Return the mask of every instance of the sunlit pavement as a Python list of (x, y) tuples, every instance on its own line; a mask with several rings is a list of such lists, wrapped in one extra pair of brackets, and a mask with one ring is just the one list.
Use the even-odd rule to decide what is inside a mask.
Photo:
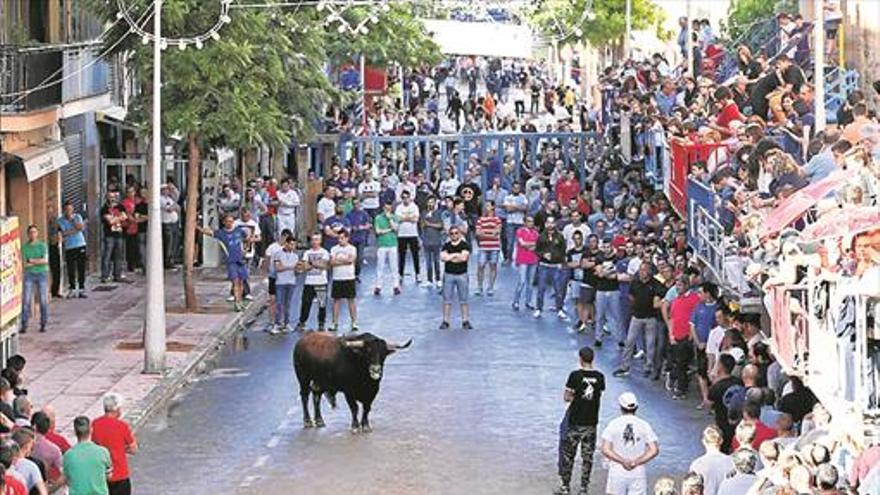
[[(574, 335), (549, 311), (539, 321), (509, 305), (516, 278), (513, 268), (503, 266), (495, 296), (471, 297), (474, 331), (460, 331), (457, 316), (452, 330), (439, 331), (440, 299), (435, 289), (418, 289), (408, 275), (402, 296), (368, 294), (373, 274), (367, 269), (359, 296), (360, 328), (391, 340), (415, 339), (411, 348), (388, 358), (381, 389), (371, 415), (374, 433), (354, 436), (349, 431), (350, 414), (341, 396), (336, 411), (323, 404), (327, 428), (304, 430), (297, 385), (292, 373), (291, 354), (297, 335), (271, 336), (261, 331), (266, 316), (246, 332), (249, 344), (246, 350), (232, 351), (219, 361), (217, 368), (193, 387), (164, 416), (154, 418), (140, 436), (141, 451), (132, 459), (135, 492), (146, 494), (336, 494), (549, 494), (556, 485), (557, 430), (564, 411), (561, 392), (569, 371), (577, 366), (577, 348), (593, 339)], [(606, 345), (596, 358), (609, 383), (601, 410), (603, 423), (616, 414), (615, 398), (624, 390), (634, 390), (643, 405), (639, 413), (652, 423), (660, 439), (661, 455), (649, 465), (649, 477), (684, 474), (691, 460), (700, 454), (699, 433), (710, 417), (695, 408), (695, 401), (672, 402), (661, 383), (642, 379), (637, 363), (630, 378), (617, 379), (610, 376), (620, 355), (615, 345)], [(600, 461), (594, 467), (592, 493), (603, 493), (605, 469)]]

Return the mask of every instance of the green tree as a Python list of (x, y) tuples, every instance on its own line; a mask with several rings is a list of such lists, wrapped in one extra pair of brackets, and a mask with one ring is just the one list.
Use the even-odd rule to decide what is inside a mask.
[[(388, 11), (378, 13), (363, 7), (358, 7), (347, 10), (342, 16), (353, 26), (363, 25), (367, 30), (355, 36), (347, 32), (339, 33), (335, 24), (328, 26), (326, 33), (327, 41), (325, 47), (330, 61), (336, 64), (348, 62), (362, 53), (370, 65), (383, 66), (393, 62), (406, 66), (414, 67), (423, 64), (433, 64), (439, 62), (442, 57), (439, 46), (434, 42), (421, 20), (415, 16), (411, 6), (403, 3), (390, 4)], [(371, 22), (369, 15), (373, 15)]]
[(723, 24), (723, 29), (728, 39), (738, 40), (756, 25), (766, 21), (772, 20), (775, 15), (781, 12), (797, 13), (797, 0), (731, 0), (728, 11), (728, 19)]
[[(539, 2), (528, 15), (530, 22), (538, 27), (543, 34), (554, 39), (560, 38), (560, 44), (575, 43), (580, 40), (586, 40), (595, 46), (600, 46), (620, 39), (626, 33), (626, 2), (622, 0), (544, 0)], [(663, 18), (663, 12), (650, 0), (631, 0), (631, 15), (632, 29), (637, 30), (646, 29), (659, 23)]]
[[(219, 40), (207, 40), (202, 49), (169, 47), (163, 54), (162, 77), (163, 114), (162, 123), (164, 134), (185, 136), (188, 151), (186, 213), (184, 232), (184, 270), (185, 304), (188, 312), (199, 309), (193, 279), (198, 194), (204, 154), (210, 147), (223, 146), (232, 148), (251, 147), (262, 143), (281, 146), (288, 144), (294, 135), (303, 140), (310, 136), (328, 104), (339, 102), (339, 92), (328, 82), (321, 63), (326, 59), (324, 30), (311, 28), (318, 20), (315, 11), (301, 11), (296, 16), (280, 11), (237, 9), (231, 14), (232, 22), (222, 28)], [(186, 37), (205, 32), (219, 17), (219, 3), (199, 0), (165, 0), (163, 11), (163, 36), (170, 38)], [(134, 114), (146, 128), (148, 124), (149, 92), (153, 72), (151, 46), (130, 39), (119, 45), (119, 50), (129, 50), (141, 84), (146, 90), (135, 104)], [(110, 19), (115, 18), (115, 2), (97, 2), (96, 8)], [(124, 36), (125, 28), (110, 36)], [(150, 28), (152, 20), (150, 15), (144, 25)]]

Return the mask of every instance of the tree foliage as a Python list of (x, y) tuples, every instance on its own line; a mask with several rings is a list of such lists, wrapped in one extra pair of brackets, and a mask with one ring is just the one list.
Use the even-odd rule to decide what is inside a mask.
[(732, 40), (738, 40), (755, 25), (763, 22), (772, 20), (775, 15), (781, 12), (797, 13), (797, 0), (732, 0), (729, 6), (728, 17), (723, 26), (726, 37)]
[[(588, 40), (592, 45), (600, 46), (621, 38), (626, 33), (626, 2), (622, 0), (545, 0), (538, 2), (528, 17), (531, 23), (547, 36), (554, 39), (560, 38), (560, 44), (575, 43), (581, 40)], [(632, 0), (631, 7), (632, 30), (640, 30), (655, 26), (663, 19), (663, 12), (650, 0)]]

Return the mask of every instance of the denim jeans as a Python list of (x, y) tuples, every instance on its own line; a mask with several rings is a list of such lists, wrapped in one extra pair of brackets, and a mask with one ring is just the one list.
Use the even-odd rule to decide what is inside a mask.
[(428, 282), (437, 282), (441, 281), (441, 276), (439, 256), (441, 249), (441, 245), (425, 245), (424, 248), (425, 261), (427, 272), (427, 278)]
[(36, 285), (38, 293), (40, 308), (40, 315), (41, 329), (46, 327), (48, 319), (48, 278), (46, 272), (38, 273), (24, 272), (23, 302), (21, 320), (22, 328), (26, 328), (30, 317), (35, 285)]
[(120, 278), (122, 271), (122, 265), (124, 258), (124, 242), (122, 237), (117, 237), (105, 236), (102, 243), (101, 270), (101, 278), (110, 278), (111, 270), (114, 278)]
[(290, 323), (290, 317), (291, 309), (295, 286), (294, 284), (286, 284), (282, 285), (276, 285), (276, 293), (275, 300), (276, 304), (275, 323), (279, 325), (283, 324), (286, 325)]
[(507, 227), (504, 233), (504, 238), (503, 240), (506, 246), (507, 252), (510, 258), (505, 258), (512, 260), (515, 256), (515, 252), (516, 231), (523, 226), (523, 224), (507, 223), (506, 226)]
[(618, 341), (623, 341), (623, 336), (619, 335), (618, 320), (619, 322), (619, 294), (617, 290), (611, 291), (597, 291), (595, 305), (595, 325), (596, 339), (601, 339), (603, 325), (607, 325), (608, 330), (614, 335), (616, 334)]
[(637, 342), (644, 338), (645, 344), (645, 371), (654, 371), (659, 364), (655, 362), (656, 356), (656, 349), (658, 326), (656, 318), (642, 318), (632, 317), (626, 338), (625, 347), (620, 368), (628, 370), (632, 363), (635, 352)]
[(524, 304), (527, 305), (531, 304), (532, 296), (532, 281), (536, 272), (537, 264), (519, 264), (517, 268), (519, 279), (515, 289), (513, 303), (519, 304), (521, 295), (524, 290)]
[(565, 271), (560, 268), (559, 265), (552, 266), (544, 265), (539, 265), (537, 269), (538, 287), (536, 302), (536, 309), (543, 310), (544, 295), (548, 286), (552, 286), (554, 290), (554, 297), (557, 311), (563, 309), (564, 305), (565, 286), (567, 281), (564, 275)]

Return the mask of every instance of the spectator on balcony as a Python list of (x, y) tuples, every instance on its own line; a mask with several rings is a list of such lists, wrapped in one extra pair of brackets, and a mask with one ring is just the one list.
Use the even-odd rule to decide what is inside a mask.
[(841, 136), (841, 138), (853, 145), (859, 145), (861, 128), (872, 123), (869, 117), (868, 118), (867, 106), (864, 102), (859, 102), (854, 105), (852, 109), (853, 121), (844, 127)]

